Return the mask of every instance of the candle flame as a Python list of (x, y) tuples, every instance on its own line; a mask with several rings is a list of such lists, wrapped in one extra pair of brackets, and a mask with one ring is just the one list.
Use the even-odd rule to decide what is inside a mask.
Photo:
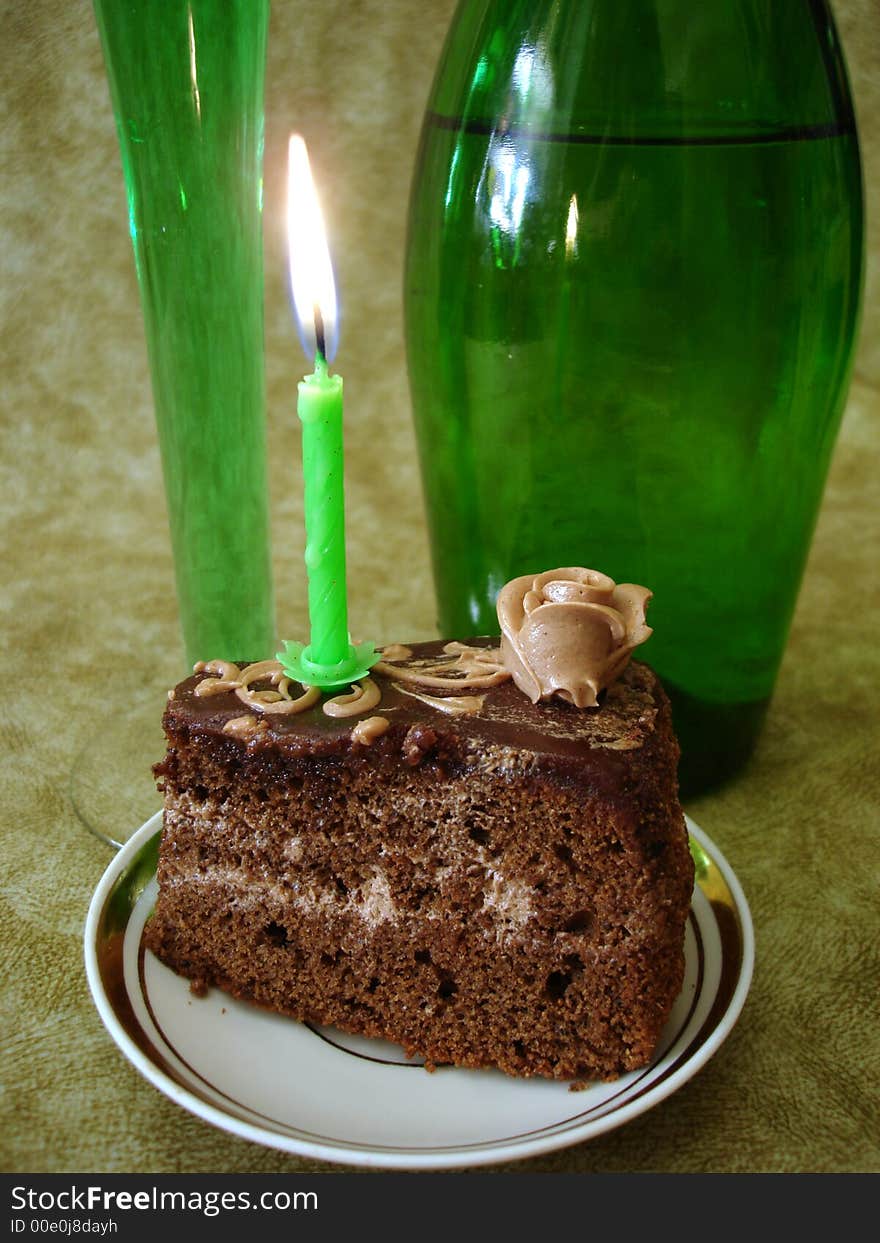
[(335, 284), (322, 213), (310, 166), (306, 144), (300, 135), (295, 134), (290, 136), (289, 147), (287, 216), (290, 275), (294, 314), (303, 348), (310, 358), (321, 352), (327, 361), (333, 360), (338, 342), (338, 321)]

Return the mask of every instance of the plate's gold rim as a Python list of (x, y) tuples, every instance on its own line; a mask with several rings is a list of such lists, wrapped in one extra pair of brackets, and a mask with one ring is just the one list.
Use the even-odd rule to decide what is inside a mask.
[[(147, 885), (155, 878), (161, 832), (161, 812), (143, 825), (159, 824), (124, 865), (117, 856), (115, 863), (121, 869), (110, 887), (94, 923), (93, 945), (100, 984), (109, 1007), (126, 1036), (161, 1074), (217, 1115), (227, 1115), (253, 1132), (248, 1138), (271, 1144), (273, 1135), (313, 1149), (321, 1148), (329, 1160), (344, 1160), (351, 1154), (398, 1155), (417, 1163), (419, 1158), (436, 1165), (446, 1154), (476, 1155), (487, 1150), (510, 1153), (495, 1160), (517, 1159), (516, 1147), (533, 1148), (539, 1137), (555, 1147), (565, 1146), (551, 1141), (578, 1142), (576, 1132), (590, 1127), (589, 1139), (599, 1133), (598, 1124), (608, 1119), (608, 1130), (642, 1111), (641, 1101), (675, 1076), (692, 1077), (711, 1053), (689, 1068), (701, 1047), (710, 1043), (740, 991), (740, 1010), (751, 980), (752, 932), (747, 904), (729, 865), (724, 864), (739, 892), (735, 894), (721, 864), (711, 851), (718, 849), (688, 817), (687, 822), (695, 868), (695, 880), (715, 919), (721, 946), (721, 972), (710, 1010), (697, 1033), (667, 1066), (619, 1105), (608, 1108), (614, 1098), (606, 1098), (589, 1110), (549, 1124), (537, 1132), (444, 1148), (436, 1146), (422, 1150), (373, 1144), (367, 1152), (363, 1145), (302, 1131), (274, 1118), (255, 1123), (255, 1112), (211, 1085), (205, 1085), (229, 1103), (224, 1106), (177, 1070), (145, 1032), (133, 1008), (124, 977), (124, 944), (128, 923)], [(701, 995), (704, 954), (699, 921), (692, 909), (690, 916), (697, 943), (699, 983), (695, 991), (695, 1001)], [(597, 1110), (604, 1110), (597, 1119), (589, 1117)], [(675, 1089), (670, 1085), (659, 1100)], [(739, 1015), (738, 1009), (724, 1036)]]
[(101, 984), (110, 1007), (128, 1037), (147, 1058), (168, 1077), (187, 1091), (191, 1090), (189, 1085), (151, 1040), (141, 1024), (133, 1008), (124, 977), (124, 944), (129, 921), (146, 887), (156, 875), (161, 834), (160, 826), (143, 844), (123, 868), (109, 890), (97, 920), (95, 951), (97, 967)]

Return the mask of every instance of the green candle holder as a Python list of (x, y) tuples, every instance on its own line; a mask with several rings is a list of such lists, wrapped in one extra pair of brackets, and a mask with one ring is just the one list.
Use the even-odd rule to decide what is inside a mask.
[(311, 648), (299, 643), (285, 641), (283, 650), (275, 654), (287, 676), (305, 685), (315, 686), (323, 690), (337, 689), (353, 683), (366, 676), (381, 657), (372, 643), (348, 644), (348, 656), (337, 663), (328, 664), (312, 659)]

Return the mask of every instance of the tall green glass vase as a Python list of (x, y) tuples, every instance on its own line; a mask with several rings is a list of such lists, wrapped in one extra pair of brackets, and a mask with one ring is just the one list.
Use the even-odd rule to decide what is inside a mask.
[(269, 2), (262, 0), (94, 0), (118, 131), (128, 202), (130, 228), (141, 295), (170, 526), (179, 610), (187, 661), (215, 659), (254, 660), (272, 656), (275, 644), (265, 430), (261, 206), (263, 139), (263, 95)]
[(857, 328), (863, 261), (862, 185), (856, 128), (841, 48), (826, 0), (461, 0), (443, 53), (424, 123), (411, 203), (406, 279), (408, 359), (443, 634), (498, 633), (493, 598), (506, 579), (559, 566), (584, 565), (651, 588), (654, 635), (643, 650), (668, 687), (683, 751), (683, 789), (695, 794), (737, 773), (756, 742), (781, 661), (845, 398)]

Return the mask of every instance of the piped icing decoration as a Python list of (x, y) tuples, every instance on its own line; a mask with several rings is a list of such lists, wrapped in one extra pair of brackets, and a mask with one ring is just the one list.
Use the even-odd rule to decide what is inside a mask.
[(404, 693), (439, 711), (451, 716), (464, 715), (475, 715), (482, 710), (485, 700), (485, 695), (474, 696), (467, 695), (434, 696), (415, 691), (402, 685), (399, 690)]
[[(242, 671), (235, 663), (224, 661), (198, 662), (194, 667), (194, 672), (205, 672), (213, 676), (203, 679), (195, 688), (194, 694), (198, 697), (212, 696), (233, 689), (238, 698), (249, 707), (262, 714), (295, 714), (306, 710), (320, 700), (321, 692), (317, 687), (303, 686), (303, 693), (294, 699), (289, 692), (290, 681), (279, 662), (271, 659), (249, 665)], [(271, 683), (270, 689), (253, 689), (252, 684), (259, 681)]]
[(507, 680), (512, 676), (502, 663), (500, 649), (471, 647), (457, 641), (445, 644), (443, 652), (455, 659), (418, 662), (412, 667), (400, 667), (383, 659), (374, 666), (375, 671), (393, 680), (430, 688), (441, 689), (453, 694), (461, 694), (473, 689), (489, 688)]
[(377, 706), (381, 699), (381, 692), (375, 682), (367, 676), (354, 685), (349, 693), (336, 696), (324, 702), (323, 709), (325, 714), (333, 717), (342, 718), (361, 714)]
[(390, 726), (388, 719), (382, 716), (376, 715), (367, 718), (359, 722), (353, 727), (351, 736), (353, 741), (368, 746), (376, 739), (384, 734)]
[(199, 697), (205, 697), (225, 692), (227, 690), (237, 688), (240, 684), (240, 668), (232, 662), (218, 660), (206, 662), (200, 661), (194, 665), (194, 672), (205, 672), (214, 676), (203, 679), (195, 689), (195, 695)]
[(599, 692), (610, 685), (623, 671), (635, 647), (644, 642), (653, 631), (645, 622), (645, 609), (653, 593), (635, 584), (617, 584), (601, 571), (572, 567), (519, 577), (504, 585), (497, 598), (497, 612), (502, 634), (500, 657), (518, 687), (533, 703), (556, 695), (580, 708), (597, 706)]
[(408, 660), (413, 656), (412, 649), (402, 644), (390, 644), (381, 649), (380, 656), (383, 661), (398, 662)]
[(249, 714), (233, 718), (226, 722), (223, 727), (223, 733), (247, 739), (258, 735), (266, 731), (266, 722)]
[[(405, 667), (395, 663), (411, 660), (413, 654), (410, 648), (397, 644), (384, 648), (382, 661), (375, 665), (376, 671), (399, 683), (446, 691), (449, 698), (422, 694), (415, 697), (449, 715), (475, 714), (483, 707), (484, 697), (468, 694), (471, 690), (491, 687), (509, 679), (511, 675), (500, 662), (500, 651), (496, 648), (478, 648), (451, 641), (443, 647), (445, 659), (431, 659)], [(289, 693), (290, 679), (283, 665), (278, 660), (263, 660), (241, 669), (229, 661), (198, 662), (193, 671), (210, 674), (194, 687), (196, 697), (208, 697), (232, 690), (245, 704), (260, 713), (287, 714), (305, 711), (321, 699), (320, 688), (303, 685), (303, 695), (294, 699)], [(326, 715), (337, 718), (356, 716), (370, 711), (381, 702), (381, 690), (373, 679), (365, 677), (352, 685), (349, 691), (326, 700), (322, 707)], [(253, 683), (270, 682), (270, 688), (255, 689)], [(234, 733), (245, 733), (237, 717)]]

